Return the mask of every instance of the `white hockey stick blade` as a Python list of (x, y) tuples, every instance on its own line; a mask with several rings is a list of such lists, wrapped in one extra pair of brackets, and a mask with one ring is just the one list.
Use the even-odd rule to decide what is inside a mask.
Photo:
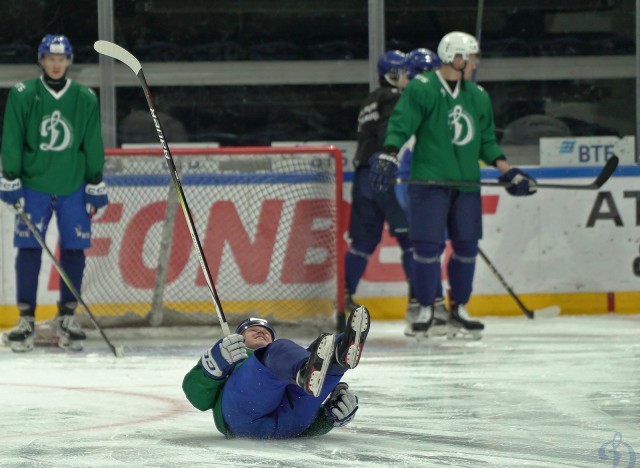
[(535, 318), (540, 318), (544, 319), (558, 317), (561, 311), (560, 306), (549, 306), (541, 309), (537, 309), (533, 311)]
[(103, 40), (99, 40), (94, 43), (94, 49), (100, 54), (114, 58), (122, 62), (130, 68), (137, 75), (142, 67), (140, 63), (130, 52), (118, 45), (108, 41)]

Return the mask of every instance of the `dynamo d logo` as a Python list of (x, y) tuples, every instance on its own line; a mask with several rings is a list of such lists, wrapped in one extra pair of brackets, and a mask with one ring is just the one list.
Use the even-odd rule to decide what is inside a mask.
[(616, 432), (611, 441), (605, 443), (599, 448), (598, 455), (600, 459), (611, 463), (612, 468), (624, 467), (629, 468), (634, 468), (636, 464), (636, 456), (632, 447), (627, 443), (622, 441), (622, 435), (620, 432)]
[(56, 110), (49, 116), (44, 117), (40, 125), (40, 136), (44, 139), (48, 138), (48, 142), (41, 143), (39, 147), (43, 151), (49, 151), (60, 152), (70, 147), (72, 139), (72, 134), (71, 127), (63, 117), (60, 111)]
[(449, 126), (453, 128), (453, 134), (452, 143), (455, 145), (462, 146), (467, 144), (474, 138), (474, 130), (471, 117), (464, 110), (461, 105), (456, 105), (451, 110), (448, 117)]
[(559, 152), (561, 154), (569, 154), (573, 153), (576, 141), (574, 140), (563, 140), (560, 145)]

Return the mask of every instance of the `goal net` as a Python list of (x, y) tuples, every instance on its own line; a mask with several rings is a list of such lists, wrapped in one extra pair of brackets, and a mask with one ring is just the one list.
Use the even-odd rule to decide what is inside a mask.
[[(255, 147), (251, 148), (193, 148), (172, 150), (175, 164), (205, 257), (227, 320), (232, 327), (245, 317), (258, 316), (280, 323), (313, 323), (325, 326), (335, 320), (335, 312), (342, 309), (342, 267), (340, 213), (342, 202), (342, 154), (335, 147)], [(82, 290), (83, 297), (102, 326), (214, 325), (220, 323), (166, 162), (160, 149), (115, 149), (107, 151), (104, 176), (111, 204), (94, 218), (92, 247), (87, 252), (87, 264)]]

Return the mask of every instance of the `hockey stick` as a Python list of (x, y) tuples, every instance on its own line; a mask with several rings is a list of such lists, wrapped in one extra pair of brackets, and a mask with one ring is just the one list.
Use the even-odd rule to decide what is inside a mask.
[[(598, 190), (605, 184), (617, 168), (619, 160), (617, 156), (611, 156), (607, 161), (600, 173), (593, 182), (586, 184), (566, 184), (544, 183), (537, 183), (534, 185), (538, 188), (560, 189), (583, 190)], [(496, 187), (510, 187), (514, 184), (510, 182), (492, 181), (457, 181), (445, 180), (441, 181), (435, 180), (409, 180), (397, 179), (396, 184), (424, 185), (439, 186), (454, 186), (477, 187), (483, 186)]]
[(101, 54), (121, 61), (131, 69), (137, 77), (143, 89), (165, 158), (169, 168), (184, 216), (188, 226), (196, 252), (210, 292), (214, 302), (218, 318), (224, 335), (228, 336), (230, 332), (222, 307), (207, 264), (206, 260), (186, 199), (177, 171), (176, 167), (167, 142), (148, 86), (140, 62), (132, 54), (123, 48), (109, 41), (99, 40), (94, 43), (94, 49)]
[(529, 319), (540, 318), (550, 318), (558, 316), (560, 313), (560, 307), (556, 306), (551, 306), (540, 309), (532, 310), (528, 309), (523, 303), (513, 290), (507, 283), (500, 273), (480, 247), (478, 247), (478, 252), (489, 268), (503, 286), (515, 301), (523, 312)]
[(115, 347), (108, 338), (101, 327), (96, 320), (93, 314), (74, 286), (69, 276), (62, 267), (46, 244), (44, 240), (23, 209), (19, 205), (15, 207), (17, 212), (21, 219), (32, 233), (43, 250), (47, 253), (64, 282), (67, 286), (74, 297), (83, 307), (87, 313), (94, 327), (98, 330), (102, 337), (109, 347), (115, 357), (124, 357), (124, 350), (122, 346)]

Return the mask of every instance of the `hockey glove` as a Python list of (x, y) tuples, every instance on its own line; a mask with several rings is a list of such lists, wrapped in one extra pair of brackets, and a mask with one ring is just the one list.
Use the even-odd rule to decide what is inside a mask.
[(371, 157), (369, 161), (371, 168), (369, 175), (369, 179), (372, 189), (376, 192), (385, 192), (391, 187), (396, 177), (398, 169), (398, 160), (395, 154), (391, 154), (383, 152), (378, 152)]
[(358, 398), (353, 392), (348, 389), (348, 384), (344, 382), (339, 382), (324, 405), (324, 412), (329, 422), (335, 427), (341, 427), (346, 425), (352, 421), (358, 408)]
[(87, 213), (91, 216), (99, 211), (98, 210), (104, 207), (109, 203), (106, 185), (103, 181), (97, 184), (87, 184), (85, 188), (85, 201)]
[(24, 208), (25, 202), (24, 193), (21, 182), (18, 178), (10, 180), (9, 179), (0, 177), (0, 200), (8, 204), (10, 208), (14, 213)]
[(518, 168), (512, 168), (498, 178), (499, 182), (509, 182), (513, 184), (505, 188), (511, 195), (518, 196), (525, 196), (534, 194), (537, 190), (535, 179)]
[(220, 340), (209, 350), (205, 352), (201, 359), (201, 364), (204, 371), (208, 376), (214, 379), (224, 379), (238, 362), (242, 361), (248, 357), (247, 349), (245, 345), (243, 336), (238, 334), (232, 334)]

